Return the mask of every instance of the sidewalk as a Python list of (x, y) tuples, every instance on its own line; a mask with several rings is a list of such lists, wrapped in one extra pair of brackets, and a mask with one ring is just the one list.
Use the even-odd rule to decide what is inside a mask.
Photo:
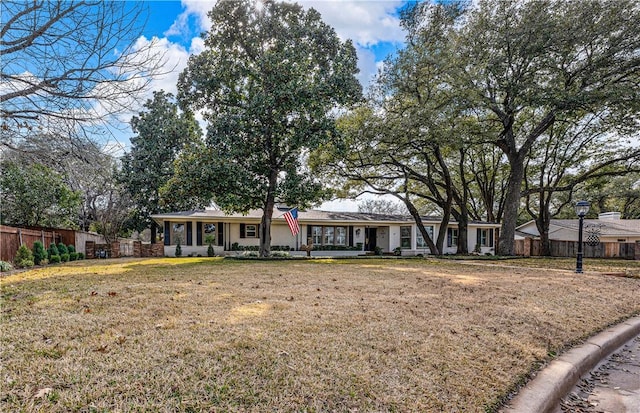
[[(618, 413), (631, 412), (640, 412), (640, 315), (610, 328), (587, 340), (585, 344), (570, 350), (541, 370), (501, 411), (505, 413), (523, 413), (604, 412)], [(604, 377), (606, 372), (607, 381), (600, 380), (600, 386), (596, 386), (597, 377)], [(593, 406), (594, 410), (585, 410)], [(593, 386), (586, 384), (592, 382)]]

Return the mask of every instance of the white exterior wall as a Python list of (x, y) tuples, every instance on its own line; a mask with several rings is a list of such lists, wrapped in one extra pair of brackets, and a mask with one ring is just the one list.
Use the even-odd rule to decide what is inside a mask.
[(365, 227), (363, 226), (354, 226), (354, 230), (353, 235), (354, 238), (353, 243), (354, 246), (357, 246), (357, 243), (361, 243), (363, 244), (363, 248), (364, 250), (365, 234)]
[[(385, 252), (391, 252), (401, 245), (401, 226), (411, 226), (411, 248), (402, 250), (402, 255), (430, 254), (430, 250), (426, 248), (417, 248), (417, 236), (418, 232), (417, 225), (407, 223), (407, 225), (397, 224), (369, 226), (376, 229), (376, 244)], [(297, 250), (302, 245), (307, 243), (307, 224), (301, 225), (301, 231), (297, 237), (292, 236), (288, 226), (284, 221), (272, 223), (271, 232), (271, 246), (288, 246)], [(217, 256), (225, 254), (225, 246), (228, 250), (235, 242), (242, 246), (259, 246), (260, 238), (240, 238), (240, 222), (223, 223), (223, 246), (214, 245), (214, 250)], [(206, 256), (208, 245), (197, 246), (197, 223), (201, 221), (192, 221), (192, 245), (181, 244), (182, 255), (186, 256), (190, 254)], [(365, 225), (354, 225), (352, 246), (365, 242)], [(472, 253), (477, 243), (477, 226), (470, 225), (468, 229), (468, 250)], [(497, 239), (494, 231), (494, 246), (481, 248), (481, 254), (494, 253)], [(442, 253), (454, 255), (457, 251), (457, 247), (447, 247), (446, 237)], [(164, 248), (166, 256), (175, 256), (175, 245), (171, 239), (172, 244)], [(424, 226), (434, 226), (434, 237), (437, 237), (440, 225), (436, 223), (428, 223)], [(343, 251), (344, 255), (355, 255), (360, 251)], [(259, 223), (248, 222), (249, 224), (259, 226)], [(171, 224), (179, 222), (183, 223), (186, 221), (171, 221)], [(348, 227), (348, 224), (335, 224)], [(481, 227), (489, 229), (495, 231), (495, 228)], [(328, 225), (326, 223), (317, 225)]]

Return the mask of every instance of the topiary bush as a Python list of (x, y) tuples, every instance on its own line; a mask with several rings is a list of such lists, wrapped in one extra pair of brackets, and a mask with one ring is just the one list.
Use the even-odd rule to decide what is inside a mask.
[(69, 254), (67, 253), (63, 253), (65, 254), (60, 254), (60, 260), (63, 262), (68, 262), (70, 258)]
[(37, 265), (41, 265), (43, 260), (47, 259), (47, 254), (41, 241), (35, 241), (33, 247), (33, 256), (34, 264)]
[(66, 245), (64, 243), (60, 242), (57, 246), (60, 256), (61, 256), (64, 254), (68, 254), (69, 252)]
[(50, 245), (48, 249), (48, 255), (50, 263), (52, 261), (51, 258), (53, 256), (59, 256), (60, 252), (59, 252), (57, 247), (55, 243), (50, 244)]
[(85, 257), (84, 253), (80, 252), (78, 252), (77, 255), (77, 259), (79, 260), (83, 260)]
[(76, 261), (78, 258), (78, 253), (74, 252), (69, 252), (69, 261)]
[(215, 252), (213, 246), (214, 241), (215, 243), (215, 237), (212, 235), (207, 235), (205, 238), (205, 243), (209, 244), (208, 245), (207, 251), (207, 255), (208, 257), (212, 257), (215, 256)]
[(56, 264), (61, 262), (61, 258), (60, 255), (51, 255), (49, 258), (49, 262), (52, 264)]
[(18, 249), (16, 255), (14, 259), (14, 264), (19, 268), (26, 268), (34, 266), (34, 257), (32, 251), (25, 245), (21, 245)]
[(175, 252), (175, 256), (177, 257), (181, 257), (182, 255), (182, 251), (180, 243), (178, 242), (176, 246)]
[(75, 246), (71, 244), (67, 246), (68, 253), (71, 254), (72, 252), (76, 252)]

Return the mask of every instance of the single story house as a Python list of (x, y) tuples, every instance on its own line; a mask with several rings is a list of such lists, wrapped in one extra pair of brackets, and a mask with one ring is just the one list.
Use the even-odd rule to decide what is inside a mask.
[[(583, 240), (587, 243), (589, 237), (593, 237), (597, 236), (600, 242), (633, 243), (640, 240), (640, 220), (636, 219), (620, 219), (620, 213), (609, 213), (601, 213), (597, 219), (584, 219), (583, 226)], [(551, 219), (549, 229), (549, 239), (557, 241), (578, 241), (579, 221), (576, 217), (576, 219)], [(539, 232), (534, 221), (530, 221), (516, 228), (516, 238), (539, 238)]]
[[(300, 233), (293, 236), (283, 216), (288, 207), (274, 210), (271, 229), (272, 249), (289, 250), (294, 256), (307, 254), (300, 248), (312, 244), (317, 251), (311, 255), (357, 255), (378, 249), (388, 253), (400, 248), (402, 255), (429, 254), (429, 250), (412, 217), (407, 215), (390, 215), (348, 212), (333, 212), (316, 210), (298, 211)], [(208, 245), (205, 240), (212, 239), (215, 253), (219, 255), (259, 246), (259, 230), (262, 214), (262, 210), (254, 210), (245, 215), (239, 214), (226, 214), (220, 210), (207, 209), (205, 210), (155, 214), (151, 217), (164, 229), (163, 236), (166, 256), (175, 256), (175, 245), (180, 242), (183, 255), (206, 255)], [(479, 244), (481, 253), (493, 253), (499, 224), (475, 221), (468, 224), (468, 249), (472, 252)], [(448, 224), (444, 253), (456, 253), (458, 236), (457, 222), (453, 221)], [(440, 226), (440, 219), (425, 216), (424, 223), (430, 234), (437, 236)]]

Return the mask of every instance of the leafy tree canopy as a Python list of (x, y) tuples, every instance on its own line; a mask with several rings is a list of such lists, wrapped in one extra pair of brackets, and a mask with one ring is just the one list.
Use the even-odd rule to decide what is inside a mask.
[(341, 42), (332, 28), (323, 23), (319, 13), (313, 9), (306, 11), (299, 5), (272, 1), (258, 2), (246, 0), (232, 2), (220, 1), (209, 14), (213, 26), (205, 39), (205, 51), (190, 58), (188, 66), (180, 76), (178, 97), (184, 107), (201, 110), (208, 125), (206, 141), (192, 148), (178, 164), (179, 175), (167, 191), (181, 191), (184, 199), (211, 198), (224, 210), (231, 212), (246, 212), (251, 209), (262, 208), (264, 212), (261, 231), (261, 255), (268, 255), (270, 247), (270, 224), (275, 201), (303, 207), (322, 199), (326, 194), (318, 180), (307, 171), (304, 159), (309, 150), (339, 138), (334, 125), (334, 111), (361, 98), (361, 88), (355, 76), (358, 71), (355, 50), (350, 41)]
[(64, 182), (63, 177), (48, 167), (38, 164), (30, 164), (25, 166), (12, 162), (3, 162), (0, 168), (0, 191), (2, 198), (1, 223), (31, 226), (43, 226), (63, 228), (73, 227), (78, 208), (81, 203), (79, 193), (72, 191)]
[(161, 202), (159, 190), (173, 175), (173, 162), (186, 145), (197, 140), (202, 132), (190, 111), (179, 113), (172, 94), (159, 91), (154, 93), (154, 97), (145, 103), (145, 110), (131, 119), (131, 126), (136, 135), (131, 139), (132, 149), (122, 157), (122, 166), (119, 178), (134, 207), (136, 218), (133, 222), (135, 229), (141, 230), (148, 227), (152, 227), (152, 242), (155, 241), (156, 224), (150, 218), (151, 214), (192, 207), (179, 197), (168, 196)]

